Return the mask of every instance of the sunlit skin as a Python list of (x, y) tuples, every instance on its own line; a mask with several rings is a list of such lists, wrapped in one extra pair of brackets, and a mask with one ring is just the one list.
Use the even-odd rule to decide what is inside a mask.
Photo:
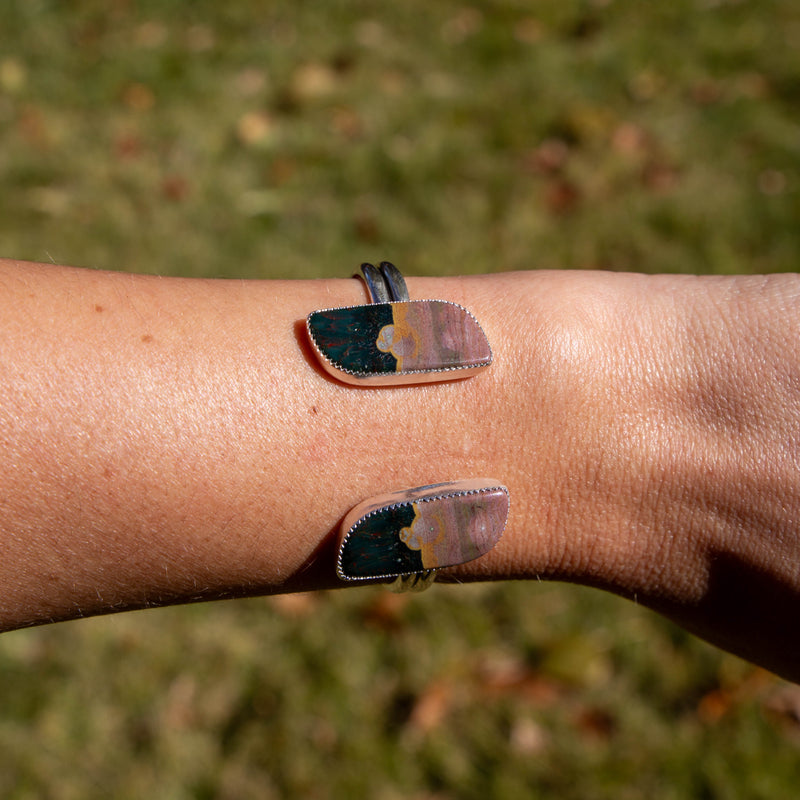
[(794, 679), (800, 678), (800, 651), (794, 623), (800, 613), (800, 325), (797, 276), (721, 278), (537, 272), (457, 278), (408, 279), (411, 297), (438, 297), (464, 305), (477, 317), (495, 351), (493, 366), (468, 379), (387, 389), (345, 386), (323, 372), (305, 340), (303, 322), (310, 310), (366, 303), (363, 286), (356, 280), (238, 282), (157, 278), (0, 261), (0, 587), (0, 627), (7, 629), (130, 608), (203, 599), (337, 586), (333, 541), (343, 514), (366, 498), (408, 487), (491, 474), (508, 486), (512, 500), (508, 527), (497, 547), (474, 562), (444, 571), (440, 580), (560, 579), (600, 586), (655, 608), (712, 641)]

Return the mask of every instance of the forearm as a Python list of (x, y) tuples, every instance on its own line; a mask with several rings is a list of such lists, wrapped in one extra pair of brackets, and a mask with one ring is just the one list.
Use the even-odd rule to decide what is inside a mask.
[[(0, 440), (4, 464), (0, 574), (3, 627), (148, 604), (336, 585), (330, 534), (350, 506), (372, 495), (410, 486), (484, 475), (520, 483), (530, 471), (519, 455), (526, 445), (529, 412), (518, 406), (526, 393), (505, 332), (518, 279), (409, 280), (414, 297), (443, 297), (469, 306), (481, 320), (496, 349), (497, 366), (469, 381), (392, 389), (358, 389), (336, 383), (319, 370), (306, 344), (302, 322), (312, 309), (365, 302), (359, 281), (276, 282), (190, 281), (8, 264), (3, 273)], [(543, 529), (541, 513), (532, 512), (534, 529)], [(513, 395), (518, 409), (509, 415), (507, 399)], [(514, 513), (525, 514), (521, 492)]]
[(760, 659), (785, 672), (799, 669), (800, 653), (781, 652), (777, 640), (798, 609), (800, 536), (797, 467), (797, 281), (790, 277), (769, 282), (570, 273), (530, 273), (455, 279), (410, 279), (412, 298), (439, 297), (463, 304), (478, 317), (496, 352), (492, 368), (468, 380), (412, 387), (364, 389), (337, 384), (319, 370), (305, 343), (302, 321), (313, 309), (366, 302), (358, 281), (254, 282), (174, 280), (6, 263), (1, 270), (0, 451), (4, 467), (0, 501), (0, 626), (5, 627), (174, 601), (336, 586), (332, 533), (351, 506), (373, 495), (411, 486), (481, 476), (503, 480), (513, 498), (506, 535), (490, 554), (444, 574), (443, 579), (555, 577), (603, 586), (653, 605), (732, 649), (747, 651), (748, 636), (725, 630), (725, 604), (738, 595), (720, 591), (733, 573), (752, 586), (753, 638), (768, 607), (770, 587), (782, 586), (785, 614), (772, 618), (772, 653)]

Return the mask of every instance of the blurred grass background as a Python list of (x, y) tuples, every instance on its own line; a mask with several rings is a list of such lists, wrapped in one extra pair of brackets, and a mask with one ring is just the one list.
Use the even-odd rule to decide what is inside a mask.
[[(171, 275), (248, 278), (343, 276), (363, 260), (392, 259), (410, 274), (450, 274), (536, 268), (590, 268), (703, 273), (737, 273), (797, 270), (800, 240), (800, 6), (793, 0), (594, 0), (436, 2), (193, 0), (3, 0), (0, 17), (0, 254), (6, 257)], [(800, 742), (800, 689), (708, 647), (635, 605), (590, 590), (557, 585), (440, 586), (412, 599), (367, 589), (147, 611), (0, 636), (0, 798), (20, 798), (399, 798), (784, 798), (796, 797)]]

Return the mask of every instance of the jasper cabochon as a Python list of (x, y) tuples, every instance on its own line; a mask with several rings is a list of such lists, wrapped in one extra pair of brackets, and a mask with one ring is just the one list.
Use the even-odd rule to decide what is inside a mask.
[(405, 493), (407, 500), (376, 507), (372, 505), (358, 507), (345, 519), (337, 569), (339, 577), (346, 580), (360, 580), (404, 575), (461, 564), (476, 559), (492, 549), (502, 536), (509, 512), (509, 497), (506, 487), (495, 485), (461, 490), (450, 488), (455, 484), (446, 484), (441, 487), (425, 487)]
[(341, 381), (358, 384), (414, 383), (465, 377), (491, 364), (492, 354), (488, 339), (475, 318), (464, 308), (456, 304), (439, 300), (402, 301), (314, 311), (307, 319), (308, 334), (324, 368)]

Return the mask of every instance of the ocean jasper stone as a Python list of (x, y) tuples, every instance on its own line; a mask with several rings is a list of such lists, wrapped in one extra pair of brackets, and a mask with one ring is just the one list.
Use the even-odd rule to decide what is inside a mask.
[(307, 328), (310, 340), (325, 370), (344, 382), (359, 384), (398, 384), (419, 383), (465, 377), (491, 364), (492, 354), (487, 337), (475, 318), (464, 308), (456, 304), (439, 300), (413, 301), (375, 304), (315, 311), (307, 319)]
[(479, 479), (416, 488), (372, 499), (354, 508), (343, 521), (336, 574), (342, 579), (350, 581), (389, 578), (461, 564), (476, 559), (492, 549), (502, 536), (510, 509), (508, 490), (494, 481)]

